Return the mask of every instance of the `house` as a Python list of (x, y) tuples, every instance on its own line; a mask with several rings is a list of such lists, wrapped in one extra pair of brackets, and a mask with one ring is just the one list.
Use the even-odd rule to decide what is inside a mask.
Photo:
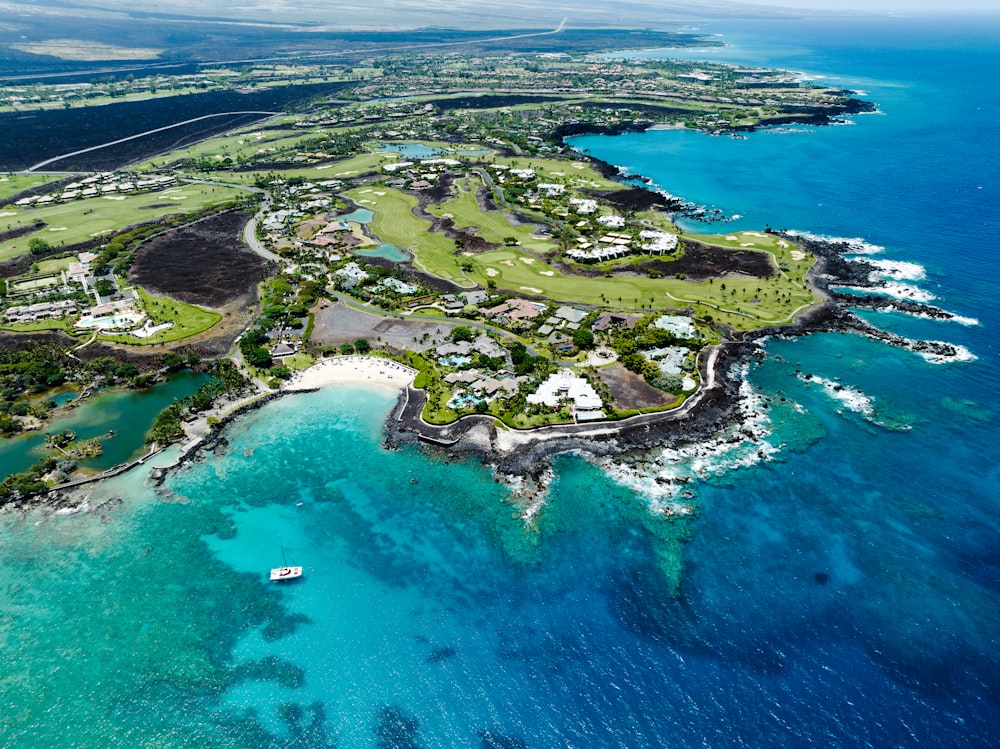
[(521, 321), (534, 319), (543, 313), (547, 306), (524, 299), (512, 299), (496, 307), (486, 310), (486, 315), (490, 317), (503, 316), (512, 321)]
[(575, 417), (580, 420), (603, 418), (602, 401), (588, 381), (581, 377), (575, 377), (570, 370), (562, 370), (549, 376), (549, 378), (540, 384), (537, 391), (526, 398), (529, 403), (546, 405), (555, 409), (566, 400), (572, 401)]
[(455, 294), (444, 294), (439, 297), (439, 304), (445, 311), (452, 312), (456, 312), (461, 310), (464, 308), (465, 304), (464, 300), (460, 299)]
[(472, 350), (492, 358), (502, 357), (506, 355), (506, 350), (489, 336), (484, 333), (477, 337), (472, 344)]
[(697, 336), (697, 331), (691, 318), (683, 315), (662, 315), (653, 323), (654, 327), (669, 331), (675, 336), (679, 338), (693, 338)]
[(481, 305), (487, 301), (490, 295), (488, 291), (477, 290), (473, 291), (460, 292), (458, 296), (462, 297), (468, 305), (477, 306)]
[(445, 343), (436, 347), (435, 352), (438, 357), (446, 357), (455, 355), (466, 356), (470, 354), (472, 350), (472, 344), (467, 341), (460, 341), (452, 343)]
[(563, 306), (558, 308), (554, 314), (555, 317), (570, 323), (576, 323), (578, 324), (586, 318), (587, 312), (566, 306)]
[(369, 278), (369, 273), (361, 268), (357, 263), (352, 261), (348, 263), (343, 267), (334, 273), (344, 279), (346, 284), (352, 286), (357, 284)]
[(597, 218), (596, 221), (600, 224), (608, 228), (622, 228), (626, 225), (626, 221), (624, 217), (615, 215), (605, 215)]
[(641, 318), (637, 315), (631, 315), (615, 312), (605, 312), (598, 317), (592, 326), (593, 330), (599, 332), (604, 331), (616, 326), (623, 326), (632, 329)]

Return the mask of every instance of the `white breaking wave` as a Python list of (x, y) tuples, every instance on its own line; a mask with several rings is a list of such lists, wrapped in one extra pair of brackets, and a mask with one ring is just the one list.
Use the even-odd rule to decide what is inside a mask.
[(886, 296), (897, 299), (918, 302), (930, 302), (936, 298), (932, 293), (915, 286), (898, 282), (887, 282), (882, 285), (874, 287), (863, 287), (843, 286), (834, 288), (842, 290), (851, 291), (866, 295)]
[(772, 425), (762, 397), (754, 391), (747, 378), (749, 366), (744, 365), (738, 400), (739, 413), (734, 424), (713, 438), (677, 448), (667, 448), (643, 454), (641, 461), (630, 462), (618, 457), (598, 458), (595, 462), (616, 482), (647, 498), (651, 512), (658, 514), (683, 515), (693, 513), (693, 508), (688, 500), (694, 496), (688, 487), (689, 482), (714, 475), (720, 475), (736, 469), (771, 459), (782, 448), (769, 443), (766, 438), (772, 433)]
[(958, 315), (945, 310), (941, 310), (947, 316), (943, 317), (927, 313), (912, 311), (908, 309), (901, 309), (889, 304), (889, 306), (872, 309), (871, 311), (882, 313), (892, 313), (903, 314), (921, 319), (940, 321), (955, 322), (970, 327), (980, 325), (980, 321), (975, 318)]
[(977, 356), (964, 346), (938, 341), (931, 341), (931, 343), (938, 343), (950, 346), (956, 351), (953, 355), (946, 355), (925, 351), (916, 351), (919, 355), (927, 361), (934, 364), (943, 364), (957, 362), (969, 362), (977, 360)]
[(788, 234), (810, 240), (829, 243), (844, 244), (848, 246), (852, 254), (861, 254), (868, 255), (880, 253), (885, 250), (885, 247), (868, 242), (862, 238), (838, 237), (819, 235), (811, 232), (795, 230), (788, 230)]
[(860, 414), (869, 418), (873, 417), (875, 413), (874, 402), (871, 397), (859, 390), (825, 378), (814, 376), (810, 377), (800, 376), (804, 382), (811, 382), (820, 385), (827, 396), (840, 403), (843, 409)]
[(926, 269), (920, 264), (913, 262), (881, 259), (877, 260), (865, 259), (863, 262), (867, 262), (877, 270), (872, 272), (872, 276), (897, 280), (919, 281), (926, 278)]

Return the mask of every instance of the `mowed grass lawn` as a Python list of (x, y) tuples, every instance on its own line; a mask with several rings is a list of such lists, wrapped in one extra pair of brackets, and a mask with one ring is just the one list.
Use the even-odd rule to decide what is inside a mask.
[(749, 249), (762, 251), (771, 255), (775, 265), (793, 281), (797, 281), (800, 285), (804, 285), (804, 276), (815, 263), (815, 257), (783, 238), (761, 232), (744, 231), (723, 235), (688, 235), (692, 239), (708, 244), (737, 249)]
[[(431, 223), (412, 214), (418, 198), (396, 190), (369, 187), (347, 192), (345, 196), (376, 213), (370, 228), (382, 240), (414, 251), (418, 265), (429, 273), (464, 284), (471, 280), (485, 288), (490, 280), (500, 289), (532, 295), (539, 295), (561, 302), (629, 308), (685, 308), (692, 305), (700, 316), (708, 315), (741, 330), (790, 321), (796, 312), (815, 302), (812, 292), (802, 283), (802, 276), (813, 261), (791, 245), (783, 248), (776, 237), (749, 234), (695, 237), (700, 241), (727, 247), (770, 252), (779, 266), (789, 270), (767, 279), (736, 276), (697, 283), (669, 277), (656, 279), (643, 275), (618, 275), (610, 277), (567, 276), (538, 258), (526, 248), (508, 247), (477, 254), (457, 255), (454, 243), (441, 234), (428, 232)], [(480, 213), (470, 187), (461, 186), (459, 195), (432, 209), (436, 215), (451, 213), (458, 225), (481, 227), (483, 237), (493, 242), (518, 233), (499, 212)], [(472, 265), (470, 273), (461, 271), (460, 264)]]
[(369, 228), (382, 241), (413, 252), (416, 258), (415, 263), (428, 273), (468, 286), (468, 278), (458, 265), (471, 258), (457, 258), (455, 243), (443, 234), (430, 231), (431, 221), (413, 215), (413, 209), (418, 203), (417, 197), (389, 188), (368, 187), (345, 192), (344, 196), (375, 213)]
[(174, 342), (186, 339), (208, 330), (222, 319), (222, 314), (196, 306), (181, 302), (164, 295), (154, 296), (142, 288), (137, 288), (141, 304), (155, 325), (172, 321), (173, 326), (144, 339), (126, 335), (98, 335), (99, 340), (109, 341), (134, 345), (154, 345)]
[[(0, 177), (0, 203), (24, 190), (61, 179), (62, 175), (16, 174), (9, 174)], [(0, 211), (14, 210), (12, 208), (6, 207), (0, 207)]]
[(491, 279), (499, 288), (518, 293), (538, 294), (560, 302), (628, 308), (694, 307), (700, 316), (708, 315), (741, 329), (751, 329), (766, 324), (786, 322), (797, 312), (815, 301), (812, 293), (796, 281), (785, 276), (762, 279), (735, 276), (698, 283), (672, 278), (653, 279), (642, 275), (622, 275), (592, 278), (565, 275), (526, 253), (512, 247), (471, 256), (473, 271), (468, 275), (483, 286)]
[(55, 246), (78, 243), (137, 224), (150, 221), (166, 215), (190, 212), (230, 200), (246, 193), (242, 190), (215, 185), (197, 184), (185, 184), (159, 192), (135, 195), (91, 198), (38, 208), (0, 211), (15, 214), (0, 217), (0, 231), (19, 226), (31, 225), (41, 219), (47, 225), (30, 234), (0, 243), (0, 262), (28, 252), (29, 241), (36, 236)]
[(492, 162), (520, 168), (534, 168), (540, 180), (562, 183), (573, 189), (596, 189), (619, 190), (623, 188), (622, 184), (608, 179), (598, 174), (588, 162), (522, 157), (505, 157), (495, 156)]
[[(285, 179), (298, 178), (318, 181), (351, 177), (379, 170), (382, 164), (398, 161), (396, 154), (381, 153), (379, 154), (365, 154), (345, 160), (317, 166), (292, 169), (285, 169), (275, 172)], [(222, 170), (197, 175), (201, 178), (236, 184), (253, 185), (258, 176), (267, 173), (267, 168), (260, 171), (244, 172), (233, 172)]]
[(544, 253), (553, 249), (552, 242), (533, 236), (536, 227), (526, 224), (512, 225), (503, 211), (480, 211), (475, 192), (481, 184), (480, 180), (467, 177), (457, 182), (458, 195), (438, 205), (429, 208), (429, 212), (438, 217), (450, 216), (458, 228), (477, 227), (477, 235), (490, 242), (504, 244), (506, 238), (514, 237), (521, 246), (533, 252)]
[(152, 158), (132, 168), (137, 171), (154, 169), (154, 165), (161, 165), (181, 159), (217, 158), (220, 162), (227, 157), (235, 160), (242, 156), (252, 157), (262, 150), (277, 150), (294, 146), (303, 141), (317, 137), (315, 132), (300, 130), (294, 134), (280, 136), (270, 131), (258, 130), (242, 131), (236, 134), (220, 136)]

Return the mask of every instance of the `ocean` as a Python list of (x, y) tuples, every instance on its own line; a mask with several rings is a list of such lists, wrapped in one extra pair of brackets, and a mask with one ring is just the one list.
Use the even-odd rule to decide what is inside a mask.
[[(28, 513), (0, 516), (0, 691), (4, 696), (0, 744), (6, 747), (787, 747), (983, 747), (1000, 745), (1000, 479), (996, 395), (1000, 390), (995, 284), (1000, 168), (992, 137), (1000, 112), (1000, 20), (891, 20), (704, 24), (731, 46), (705, 56), (797, 70), (833, 85), (862, 90), (880, 111), (839, 126), (754, 132), (745, 140), (674, 131), (574, 138), (573, 145), (649, 178), (664, 190), (739, 218), (714, 230), (784, 228), (863, 241), (896, 281), (962, 318), (947, 322), (867, 311), (863, 317), (901, 335), (959, 343), (969, 359), (940, 364), (850, 333), (766, 340), (763, 359), (746, 368), (751, 403), (772, 405), (754, 414), (754, 449), (722, 443), (708, 455), (668, 454), (677, 473), (688, 475), (692, 515), (667, 518), (653, 511), (674, 500), (636, 470), (568, 455), (555, 461), (555, 480), (535, 530), (527, 530), (487, 467), (409, 449), (384, 451), (381, 428), (395, 395), (382, 390), (337, 388), (279, 399), (236, 423), (214, 455), (171, 474), (158, 488), (140, 470), (93, 488), (86, 514)], [(301, 581), (273, 587), (265, 574), (283, 560), (306, 567)]]

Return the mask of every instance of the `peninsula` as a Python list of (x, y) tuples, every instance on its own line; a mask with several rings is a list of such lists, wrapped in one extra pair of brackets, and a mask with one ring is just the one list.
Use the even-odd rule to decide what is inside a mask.
[[(787, 124), (823, 125), (874, 107), (849, 91), (814, 86), (785, 71), (625, 56), (606, 51), (599, 33), (574, 42), (566, 36), (511, 37), (516, 53), (495, 37), (480, 50), (447, 46), (425, 53), (374, 50), (333, 62), (312, 58), (210, 65), (189, 74), (150, 73), (99, 87), (15, 82), (0, 89), (11, 122), (28, 109), (44, 124), (17, 154), (3, 154), (9, 174), (0, 181), (0, 273), (3, 277), (0, 376), (4, 385), (0, 429), (8, 441), (33, 430), (57, 430), (65, 406), (51, 399), (53, 385), (82, 394), (109, 387), (149, 388), (178, 368), (191, 367), (211, 375), (198, 392), (172, 405), (149, 427), (151, 448), (180, 441), (187, 457), (223, 438), (225, 421), (254, 404), (328, 380), (334, 370), (403, 389), (389, 422), (387, 446), (414, 441), (438, 450), (479, 455), (518, 489), (526, 522), (535, 515), (552, 455), (571, 451), (626, 460), (656, 446), (753, 437), (737, 429), (747, 418), (739, 373), (760, 338), (836, 328), (854, 331), (944, 359), (963, 356), (954, 345), (903, 339), (878, 330), (846, 310), (849, 306), (889, 304), (916, 314), (949, 315), (925, 304), (837, 292), (843, 286), (872, 290), (887, 283), (875, 264), (851, 256), (857, 248), (773, 231), (725, 231), (727, 219), (572, 149), (573, 135), (684, 127), (735, 139), (755, 128)], [(87, 477), (87, 462), (65, 452), (9, 474), (0, 487), (5, 505), (33, 503)], [(687, 234), (674, 223), (682, 215), (720, 224), (720, 234)], [(705, 44), (699, 37), (645, 34), (643, 44)], [(152, 125), (137, 132), (120, 115), (147, 110)], [(233, 96), (255, 97), (237, 108)]]

